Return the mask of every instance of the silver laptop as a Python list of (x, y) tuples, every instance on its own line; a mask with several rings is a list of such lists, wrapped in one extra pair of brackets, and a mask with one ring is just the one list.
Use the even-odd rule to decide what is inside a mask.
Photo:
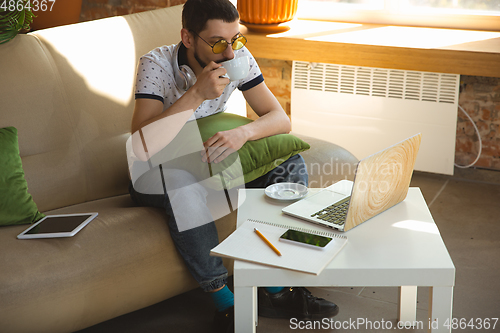
[(283, 208), (282, 212), (308, 221), (345, 232), (359, 225), (374, 216), (390, 208), (404, 200), (407, 194), (421, 140), (421, 134), (418, 134), (361, 160), (356, 167), (354, 182), (344, 181), (334, 184), (318, 192), (288, 206)]

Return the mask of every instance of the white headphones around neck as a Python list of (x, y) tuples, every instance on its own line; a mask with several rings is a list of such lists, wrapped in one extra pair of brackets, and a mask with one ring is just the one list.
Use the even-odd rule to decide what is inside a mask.
[(182, 41), (175, 46), (172, 62), (174, 72), (175, 84), (178, 89), (186, 91), (193, 86), (196, 81), (196, 77), (194, 73), (190, 67), (186, 65), (179, 66), (178, 61), (178, 55), (179, 49), (182, 45)]

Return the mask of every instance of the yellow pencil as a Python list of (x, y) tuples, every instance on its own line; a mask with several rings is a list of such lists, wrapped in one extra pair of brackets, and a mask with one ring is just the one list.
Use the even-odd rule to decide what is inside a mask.
[(254, 230), (265, 243), (274, 251), (277, 255), (282, 256), (282, 255), (276, 247), (266, 238), (265, 237), (258, 229), (254, 228)]

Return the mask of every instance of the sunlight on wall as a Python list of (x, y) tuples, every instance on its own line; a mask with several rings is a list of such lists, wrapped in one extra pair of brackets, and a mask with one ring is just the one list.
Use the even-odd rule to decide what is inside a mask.
[(244, 97), (242, 92), (240, 90), (236, 89), (231, 95), (229, 99), (227, 104), (227, 108), (226, 112), (235, 114), (246, 117), (246, 101)]
[(497, 0), (479, 1), (469, 1), (447, 0), (424, 1), (420, 0), (366, 0), (348, 1), (338, 0), (334, 1), (310, 0), (300, 0), (296, 17), (302, 19), (373, 24), (407, 26), (436, 27), (458, 29), (464, 29), (498, 31), (498, 20), (500, 13), (500, 8)]
[(56, 28), (38, 31), (33, 33), (65, 58), (72, 68), (86, 83), (90, 90), (117, 103), (126, 106), (131, 103), (133, 96), (133, 88), (136, 65), (135, 45), (133, 35), (126, 20), (120, 16), (104, 20), (100, 20), (74, 25), (65, 26), (61, 29)]

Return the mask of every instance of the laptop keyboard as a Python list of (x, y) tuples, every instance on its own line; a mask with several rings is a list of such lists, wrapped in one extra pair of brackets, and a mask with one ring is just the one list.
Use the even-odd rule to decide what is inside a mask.
[(333, 224), (339, 225), (343, 225), (345, 223), (346, 219), (347, 212), (350, 200), (350, 196), (339, 201), (334, 204), (324, 208), (317, 212), (311, 215), (311, 217), (315, 217), (324, 221), (329, 222)]

